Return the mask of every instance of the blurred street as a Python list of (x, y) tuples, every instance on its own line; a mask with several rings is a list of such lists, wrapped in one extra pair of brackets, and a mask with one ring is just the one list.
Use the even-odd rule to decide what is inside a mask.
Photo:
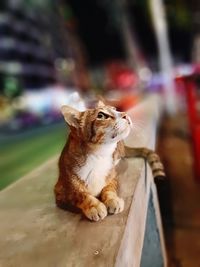
[(0, 133), (0, 147), (1, 145), (0, 156), (1, 159), (0, 164), (1, 173), (0, 186), (0, 190), (1, 190), (21, 177), (28, 173), (41, 164), (50, 158), (54, 155), (60, 152), (64, 144), (67, 132), (65, 124), (60, 122), (60, 123), (29, 129), (24, 132), (12, 133)]
[(158, 150), (164, 162), (167, 174), (167, 180), (157, 182), (164, 227), (168, 258), (169, 267), (200, 267), (200, 184), (194, 180), (193, 165), (193, 159), (190, 135), (188, 127), (187, 118), (186, 114), (179, 114), (174, 117), (163, 119), (160, 130), (158, 146)]

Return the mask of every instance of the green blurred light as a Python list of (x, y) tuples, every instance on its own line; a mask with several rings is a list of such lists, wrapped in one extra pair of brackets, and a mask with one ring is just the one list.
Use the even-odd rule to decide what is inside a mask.
[(4, 94), (8, 97), (12, 97), (18, 94), (20, 90), (18, 79), (14, 77), (6, 77), (4, 81)]

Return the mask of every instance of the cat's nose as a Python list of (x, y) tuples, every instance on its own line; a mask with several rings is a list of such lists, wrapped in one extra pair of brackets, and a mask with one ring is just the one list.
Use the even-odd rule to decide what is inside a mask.
[(122, 118), (127, 120), (128, 118), (127, 114), (126, 113), (122, 113)]
[(122, 112), (122, 119), (126, 119), (127, 120), (129, 125), (131, 125), (131, 121), (129, 116), (124, 112), (123, 114)]

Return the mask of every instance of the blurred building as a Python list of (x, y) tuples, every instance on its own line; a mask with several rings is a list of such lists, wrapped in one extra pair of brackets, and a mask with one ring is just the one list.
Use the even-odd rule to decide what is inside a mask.
[(13, 97), (18, 95), (25, 89), (41, 89), (47, 86), (60, 82), (67, 86), (77, 86), (84, 87), (81, 83), (82, 80), (79, 76), (85, 77), (85, 67), (84, 56), (81, 49), (82, 49), (72, 25), (73, 15), (69, 16), (70, 12), (69, 7), (60, 3), (55, 3), (49, 0), (41, 1), (26, 1), (22, 0), (14, 1), (10, 0), (8, 1), (2, 1), (0, 5), (0, 94), (4, 95), (8, 97)]
[(26, 9), (23, 5), (17, 6), (9, 5), (8, 1), (0, 11), (0, 84), (1, 82), (0, 90), (7, 96), (14, 96), (20, 93), (21, 88), (39, 88), (51, 83), (55, 83), (55, 72), (54, 68), (52, 48), (50, 44), (50, 39), (46, 17), (35, 9)]

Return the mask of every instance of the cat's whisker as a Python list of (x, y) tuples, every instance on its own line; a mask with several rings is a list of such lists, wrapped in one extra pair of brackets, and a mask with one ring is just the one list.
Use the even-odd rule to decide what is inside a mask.
[(131, 124), (136, 125), (138, 125), (142, 127), (146, 126), (145, 125), (145, 122), (143, 121), (135, 121)]
[(140, 136), (144, 137), (145, 136), (143, 130), (142, 132), (142, 127), (137, 126), (139, 125), (134, 125), (132, 131), (133, 131), (133, 135)]
[(145, 125), (137, 123), (132, 124), (135, 125), (133, 126), (141, 129), (144, 129), (145, 127)]
[(145, 122), (145, 118), (140, 118), (134, 117), (134, 121), (140, 121)]
[(140, 130), (136, 129), (133, 131), (133, 136), (135, 134), (139, 136), (140, 135), (144, 136), (144, 132), (143, 132), (139, 129)]
[(136, 132), (132, 135), (134, 136), (135, 134), (136, 137), (140, 137), (142, 140), (145, 136), (146, 135)]
[(141, 130), (145, 128), (137, 124), (134, 124), (132, 128), (132, 129), (136, 129)]

